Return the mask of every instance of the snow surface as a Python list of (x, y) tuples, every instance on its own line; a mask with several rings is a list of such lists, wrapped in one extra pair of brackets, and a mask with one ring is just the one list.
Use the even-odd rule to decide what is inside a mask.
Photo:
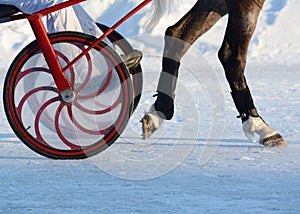
[[(147, 7), (121, 27), (119, 31), (128, 37), (134, 46), (144, 52), (143, 66), (145, 86), (141, 102), (122, 136), (109, 149), (89, 159), (77, 161), (56, 161), (39, 156), (22, 144), (8, 126), (1, 102), (0, 164), (1, 168), (0, 177), (0, 213), (198, 213), (300, 213), (300, 207), (300, 84), (299, 80), (300, 70), (299, 58), (300, 54), (299, 26), (300, 22), (300, 0), (268, 0), (260, 17), (257, 29), (250, 47), (247, 71), (246, 75), (257, 106), (264, 119), (287, 138), (288, 148), (264, 148), (255, 143), (250, 143), (243, 134), (240, 121), (236, 119), (236, 113), (222, 69), (216, 57), (216, 53), (221, 43), (227, 19), (225, 17), (208, 33), (196, 42), (183, 60), (178, 85), (176, 101), (176, 113), (174, 119), (166, 123), (150, 140), (144, 141), (140, 138), (141, 130), (139, 120), (152, 103), (160, 68), (160, 59), (163, 46), (162, 37), (165, 28), (183, 15), (191, 6), (193, 1), (181, 1), (180, 8), (172, 7), (169, 14), (164, 16), (153, 32), (148, 32), (144, 24), (150, 15), (151, 7)], [(2, 86), (7, 68), (18, 51), (33, 39), (27, 22), (1, 24), (0, 39), (2, 56), (0, 62)], [(110, 25), (136, 4), (138, 0), (95, 0), (85, 2), (84, 6), (96, 20)]]

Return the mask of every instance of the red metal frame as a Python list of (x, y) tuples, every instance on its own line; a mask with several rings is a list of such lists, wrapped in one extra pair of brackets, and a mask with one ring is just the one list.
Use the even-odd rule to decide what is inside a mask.
[(42, 17), (48, 14), (79, 3), (87, 0), (71, 0), (64, 2), (37, 12), (31, 15), (28, 14), (12, 15), (8, 21), (13, 21), (22, 19), (26, 18), (28, 19), (35, 36), (41, 48), (43, 54), (48, 65), (50, 69), (59, 93), (71, 88), (69, 82), (67, 78), (64, 74), (64, 72), (71, 68), (78, 60), (84, 56), (91, 50), (100, 42), (102, 41), (108, 36), (122, 24), (153, 0), (145, 0), (126, 15), (117, 22), (107, 31), (92, 45), (86, 49), (79, 55), (70, 63), (66, 67), (62, 68), (60, 64), (57, 56), (54, 49), (51, 44), (48, 38), (47, 32), (44, 25), (42, 21)]
[(40, 46), (46, 61), (50, 69), (55, 83), (59, 92), (62, 92), (66, 90), (71, 88), (70, 84), (67, 78), (64, 74), (62, 70), (62, 68), (59, 61), (54, 49), (51, 44), (48, 38), (48, 35), (44, 25), (42, 21), (42, 17), (48, 14), (53, 12), (73, 5), (87, 0), (71, 0), (66, 2), (65, 2), (45, 9), (37, 12), (27, 18), (29, 22), (37, 40)]
[(49, 41), (47, 32), (41, 18), (42, 16), (39, 14), (35, 14), (28, 17), (29, 22), (35, 35), (37, 42), (38, 42), (46, 61), (49, 67), (55, 83), (59, 92), (62, 92), (70, 88), (70, 86), (69, 82), (67, 78), (62, 71), (62, 68), (56, 54), (54, 49)]

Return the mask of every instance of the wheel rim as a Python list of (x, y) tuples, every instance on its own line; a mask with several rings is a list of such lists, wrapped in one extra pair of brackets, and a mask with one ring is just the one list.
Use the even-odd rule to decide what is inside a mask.
[[(108, 48), (102, 48), (101, 52), (105, 57), (100, 57), (98, 51), (91, 52), (66, 72), (66, 74), (76, 95), (75, 100), (71, 103), (64, 103), (56, 88), (49, 71), (46, 66), (41, 66), (36, 67), (37, 62), (42, 65), (42, 54), (37, 50), (32, 49), (30, 54), (32, 56), (25, 62), (20, 62), (16, 68), (19, 72), (15, 73), (9, 83), (14, 85), (13, 90), (9, 90), (8, 97), (15, 97), (9, 101), (9, 109), (15, 130), (18, 136), (29, 146), (40, 153), (47, 156), (62, 158), (70, 157), (87, 156), (97, 153), (108, 146), (115, 141), (124, 128), (128, 120), (128, 113), (126, 109), (130, 111), (131, 99), (130, 82), (127, 81), (127, 75), (123, 73), (124, 65), (120, 64)], [(74, 51), (81, 51), (84, 47), (80, 40), (75, 42), (68, 43), (68, 50), (72, 46), (71, 57), (68, 53), (60, 51), (67, 49), (63, 43), (58, 43), (54, 44), (57, 54), (62, 65), (67, 64), (74, 56)], [(95, 71), (99, 64), (102, 64), (101, 68)], [(56, 42), (55, 37), (52, 42)]]

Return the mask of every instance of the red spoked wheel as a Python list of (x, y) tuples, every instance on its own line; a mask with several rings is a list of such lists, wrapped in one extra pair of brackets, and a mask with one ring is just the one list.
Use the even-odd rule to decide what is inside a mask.
[[(107, 148), (120, 136), (126, 125), (132, 112), (133, 100), (133, 86), (127, 69), (118, 54), (104, 43), (100, 43), (65, 72), (76, 98), (72, 103), (64, 102), (54, 83), (53, 78), (37, 43), (33, 42), (20, 52), (12, 64), (6, 76), (4, 88), (4, 102), (6, 115), (11, 126), (19, 138), (30, 148), (36, 152), (47, 157), (57, 159), (82, 159), (96, 154)], [(74, 32), (62, 32), (48, 35), (57, 55), (63, 68), (85, 49), (97, 40), (93, 37), (85, 34)]]

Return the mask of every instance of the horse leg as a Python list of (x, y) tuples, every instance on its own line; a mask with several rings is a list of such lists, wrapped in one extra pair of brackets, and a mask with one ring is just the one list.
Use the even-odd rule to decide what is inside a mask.
[(227, 13), (227, 8), (224, 0), (198, 0), (192, 9), (173, 26), (168, 27), (165, 34), (165, 41), (164, 52), (162, 62), (162, 70), (157, 88), (156, 100), (149, 111), (142, 120), (143, 126), (143, 132), (144, 138), (148, 138), (160, 125), (163, 121), (172, 119), (174, 112), (174, 103), (176, 85), (178, 76), (178, 72), (180, 65), (180, 61), (182, 57), (193, 43), (202, 35), (206, 32), (223, 16)]
[(219, 58), (224, 68), (227, 79), (231, 89), (234, 102), (242, 120), (244, 130), (247, 136), (251, 136), (255, 133), (260, 136), (260, 143), (266, 146), (283, 146), (287, 144), (284, 139), (280, 134), (265, 123), (259, 115), (255, 106), (248, 86), (244, 74), (246, 63), (247, 53), (249, 44), (256, 27), (258, 17), (262, 7), (264, 0), (248, 1), (250, 0), (226, 0), (229, 14), (229, 18), (224, 40), (221, 48), (219, 52)]

